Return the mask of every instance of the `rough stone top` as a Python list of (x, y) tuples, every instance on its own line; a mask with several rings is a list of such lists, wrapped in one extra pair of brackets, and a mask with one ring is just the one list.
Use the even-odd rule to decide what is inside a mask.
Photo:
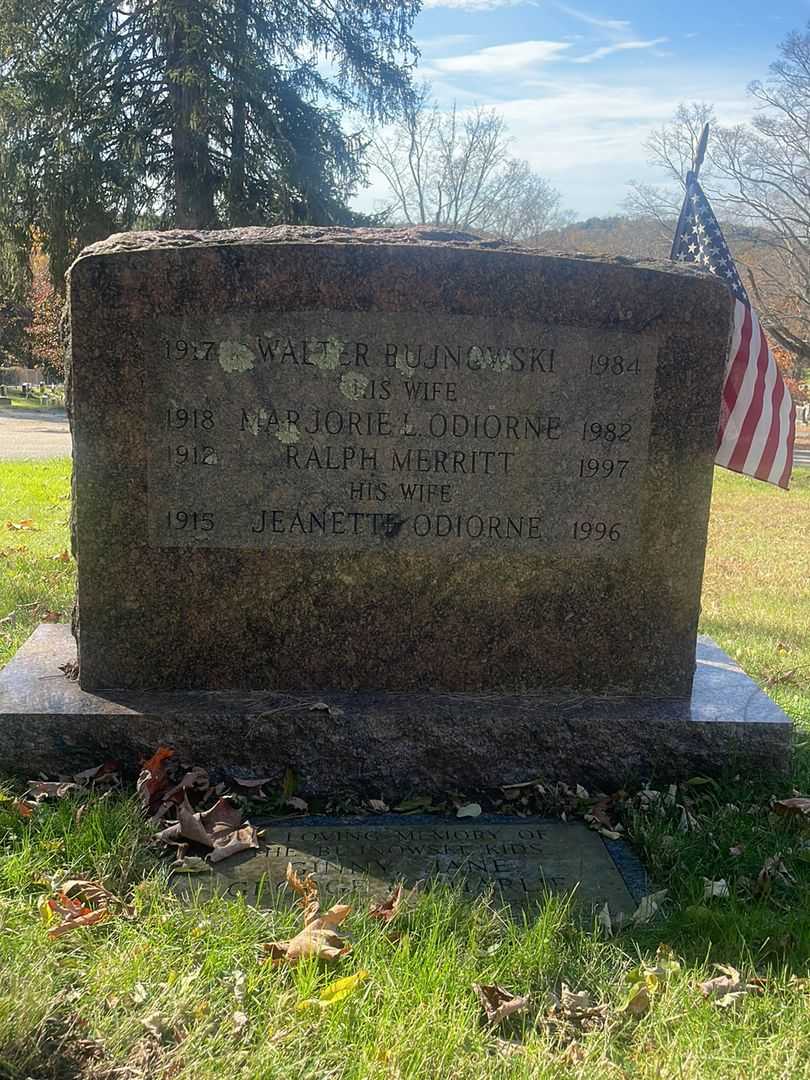
[(84, 248), (76, 262), (90, 256), (228, 246), (311, 245), (358, 245), (449, 248), (485, 252), (493, 251), (546, 258), (552, 258), (637, 268), (714, 281), (721, 287), (725, 288), (722, 282), (693, 267), (669, 261), (577, 252), (563, 252), (517, 244), (472, 233), (430, 226), (412, 226), (396, 228), (360, 228), (280, 225), (272, 227), (249, 227), (210, 231), (171, 230), (161, 231), (137, 231), (118, 233)]

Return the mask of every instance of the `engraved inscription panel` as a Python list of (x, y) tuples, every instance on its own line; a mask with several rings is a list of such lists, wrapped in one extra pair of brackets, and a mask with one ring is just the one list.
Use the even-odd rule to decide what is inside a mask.
[(150, 543), (155, 546), (392, 549), (408, 552), (483, 549), (609, 558), (633, 552), (638, 540), (641, 483), (647, 460), (657, 352), (656, 336), (467, 316), (314, 311), (213, 317), (209, 321), (158, 320), (147, 343), (147, 404)]
[(578, 901), (587, 907), (608, 905), (613, 912), (632, 912), (636, 906), (622, 877), (599, 836), (579, 822), (510, 823), (472, 822), (465, 826), (450, 821), (418, 825), (397, 822), (340, 825), (331, 823), (285, 826), (271, 824), (263, 830), (264, 848), (220, 864), (212, 876), (177, 883), (181, 889), (197, 889), (202, 884), (214, 892), (245, 895), (249, 902), (272, 901), (273, 888), (284, 885), (287, 865), (291, 863), (300, 875), (314, 874), (323, 896), (333, 900), (352, 892), (382, 898), (398, 880), (407, 885), (454, 884), (471, 897), (493, 889), (498, 898), (521, 908), (540, 901), (547, 892), (569, 892), (575, 889)]

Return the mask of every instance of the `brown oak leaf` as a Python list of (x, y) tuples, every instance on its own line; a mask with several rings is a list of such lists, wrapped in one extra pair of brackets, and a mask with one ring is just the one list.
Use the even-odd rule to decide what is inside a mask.
[(292, 863), (288, 863), (286, 873), (286, 880), (291, 889), (299, 895), (298, 905), (303, 909), (305, 926), (309, 925), (318, 915), (320, 907), (317, 885), (311, 873), (302, 879), (293, 867)]
[(396, 916), (400, 908), (403, 896), (403, 887), (402, 883), (398, 883), (386, 899), (370, 906), (368, 913), (370, 917), (377, 919), (385, 923), (391, 922)]
[(288, 941), (274, 942), (263, 945), (264, 952), (274, 964), (285, 962), (294, 964), (303, 957), (312, 956), (326, 960), (333, 960), (348, 954), (352, 946), (336, 932), (336, 927), (340, 925), (352, 910), (350, 905), (335, 905), (328, 911), (309, 922), (300, 933)]
[(774, 802), (771, 808), (774, 813), (784, 816), (805, 817), (810, 819), (810, 797), (800, 796), (784, 799)]
[(729, 965), (716, 965), (717, 970), (722, 974), (700, 983), (699, 988), (704, 998), (711, 1001), (719, 1007), (725, 1008), (735, 1004), (749, 993), (761, 993), (764, 987), (764, 981), (756, 977), (751, 980), (743, 978), (738, 970)]
[(141, 802), (149, 813), (154, 813), (162, 801), (162, 795), (168, 786), (168, 779), (165, 762), (176, 753), (172, 748), (160, 747), (151, 758), (144, 762), (137, 783), (137, 792)]
[(474, 983), (473, 987), (483, 1008), (487, 1021), (493, 1028), (509, 1017), (524, 1011), (528, 1007), (530, 999), (529, 995), (517, 996), (506, 990), (502, 987), (494, 984), (489, 985)]

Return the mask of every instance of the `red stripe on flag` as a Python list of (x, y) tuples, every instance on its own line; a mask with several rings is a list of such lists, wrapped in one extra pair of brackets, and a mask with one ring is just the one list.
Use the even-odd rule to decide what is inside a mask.
[(790, 414), (787, 453), (785, 467), (777, 483), (781, 488), (788, 489), (793, 463), (793, 448), (795, 440), (796, 414), (796, 407), (791, 403)]
[[(760, 348), (756, 363), (756, 371), (752, 397), (750, 402), (733, 451), (728, 463), (728, 468), (735, 471), (743, 471), (745, 463), (757, 425), (762, 415), (764, 404), (764, 386), (765, 376), (768, 366), (769, 347), (764, 334), (760, 329)], [(749, 364), (753, 358), (749, 356), (748, 360)]]
[(739, 347), (728, 369), (723, 389), (723, 403), (720, 428), (718, 432), (718, 449), (724, 437), (726, 425), (734, 409), (745, 375), (748, 364), (750, 345), (752, 333), (752, 314), (749, 305), (743, 305), (745, 309)]
[(768, 481), (780, 443), (780, 436), (784, 436), (781, 430), (781, 408), (785, 392), (785, 386), (772, 354), (769, 357), (769, 363), (774, 365), (775, 371), (775, 381), (771, 397), (771, 420), (766, 443), (759, 462), (754, 471), (755, 478)]

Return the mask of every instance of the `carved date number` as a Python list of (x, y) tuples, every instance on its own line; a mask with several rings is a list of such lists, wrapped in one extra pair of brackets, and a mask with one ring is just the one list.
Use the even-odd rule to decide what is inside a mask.
[(606, 539), (611, 542), (617, 542), (621, 536), (621, 523), (610, 524), (603, 521), (576, 521), (573, 526), (573, 539), (587, 541), (602, 541)]
[(580, 460), (579, 477), (585, 479), (606, 479), (612, 476), (622, 478), (629, 464), (629, 459), (620, 459), (616, 460), (610, 459), (584, 458)]
[(628, 422), (610, 422), (584, 421), (582, 432), (582, 441), (591, 442), (603, 441), (608, 442), (629, 442), (632, 430), (632, 424)]
[(176, 531), (207, 532), (214, 529), (214, 514), (209, 512), (203, 512), (179, 510), (167, 511), (167, 522), (169, 530)]
[(204, 341), (192, 342), (182, 339), (164, 340), (166, 359), (179, 359), (210, 360), (216, 342), (212, 341)]
[(639, 374), (639, 364), (638, 357), (631, 359), (618, 355), (599, 354), (590, 356), (590, 374), (605, 375)]
[(167, 413), (167, 427), (171, 430), (181, 430), (187, 428), (195, 430), (212, 430), (215, 424), (213, 409), (181, 408), (168, 408)]
[(218, 463), (216, 452), (214, 448), (209, 446), (183, 445), (177, 445), (169, 449), (171, 463), (178, 466), (193, 465), (212, 466)]

